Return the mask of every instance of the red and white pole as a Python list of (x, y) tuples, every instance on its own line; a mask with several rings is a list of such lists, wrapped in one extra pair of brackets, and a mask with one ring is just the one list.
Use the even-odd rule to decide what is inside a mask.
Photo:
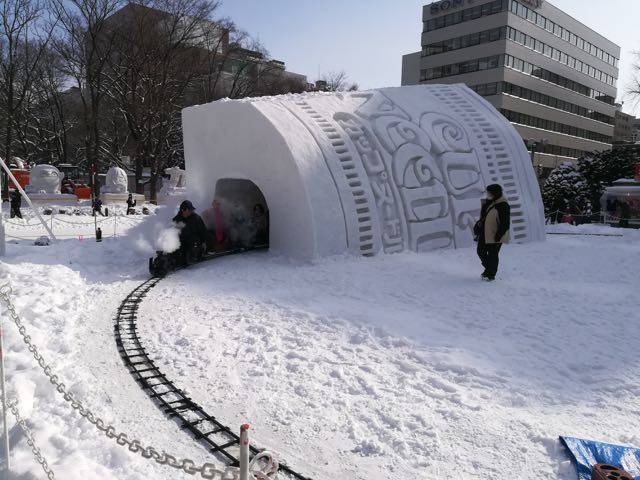
[(249, 480), (249, 432), (250, 424), (244, 424), (241, 426), (240, 437), (240, 454), (239, 458), (240, 464), (240, 480)]

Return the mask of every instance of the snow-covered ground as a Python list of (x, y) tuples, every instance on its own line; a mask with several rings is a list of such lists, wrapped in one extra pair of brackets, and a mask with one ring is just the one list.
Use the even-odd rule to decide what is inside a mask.
[[(640, 269), (640, 232), (593, 226), (549, 226), (550, 233), (598, 233), (623, 236), (549, 236), (546, 243), (505, 247), (498, 283), (483, 283), (473, 249), (362, 258), (340, 257), (302, 265), (267, 253), (254, 253), (199, 265), (163, 280), (143, 303), (139, 325), (149, 347), (166, 373), (207, 409), (232, 425), (251, 422), (256, 443), (273, 449), (298, 470), (318, 480), (368, 479), (391, 480), (449, 478), (452, 468), (458, 478), (494, 478), (507, 474), (528, 479), (574, 479), (556, 439), (562, 434), (640, 446), (639, 371), (635, 355), (640, 339), (637, 323), (637, 273)], [(11, 281), (17, 306), (35, 341), (80, 398), (120, 428), (161, 449), (199, 461), (211, 460), (200, 446), (163, 417), (124, 369), (113, 340), (113, 313), (124, 295), (146, 277), (146, 259), (130, 250), (125, 238), (109, 238), (103, 242), (66, 240), (50, 247), (34, 247), (28, 241), (8, 245), (8, 255), (0, 265), (0, 282)], [(10, 392), (17, 397), (59, 479), (78, 480), (88, 478), (129, 480), (188, 478), (140, 459), (99, 434), (65, 407), (24, 349), (14, 327), (5, 321)], [(41, 474), (16, 428), (12, 429), (16, 478), (40, 478)]]

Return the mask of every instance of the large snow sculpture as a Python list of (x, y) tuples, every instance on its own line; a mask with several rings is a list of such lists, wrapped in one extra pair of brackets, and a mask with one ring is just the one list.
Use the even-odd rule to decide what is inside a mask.
[(107, 172), (105, 181), (105, 185), (101, 188), (101, 192), (105, 193), (120, 194), (124, 194), (128, 193), (128, 178), (126, 173), (123, 169), (118, 167), (112, 166)]
[[(100, 196), (103, 202), (108, 204), (117, 203), (122, 203), (127, 201), (129, 195), (128, 186), (128, 177), (126, 171), (119, 167), (113, 166), (108, 169), (105, 179), (105, 185), (101, 187)], [(132, 196), (138, 204), (144, 203), (144, 195), (132, 194)]]
[(57, 204), (70, 204), (77, 202), (77, 197), (73, 195), (61, 193), (61, 184), (64, 177), (64, 173), (58, 170), (55, 166), (43, 164), (33, 166), (29, 173), (29, 184), (25, 187), (25, 191), (34, 203)]
[(501, 183), (512, 206), (513, 217), (512, 238), (520, 242), (544, 239), (544, 216), (539, 189), (529, 156), (518, 133), (491, 105), (464, 85), (430, 85), (395, 88), (349, 93), (291, 95), (238, 101), (223, 101), (184, 109), (183, 117), (188, 193), (202, 205), (209, 205), (219, 179), (236, 178), (252, 180), (263, 193), (270, 210), (270, 239), (272, 248), (295, 256), (312, 257), (348, 251), (366, 255), (382, 252), (423, 251), (447, 247), (472, 246), (472, 227), (479, 214), (481, 198), (488, 183)]
[(43, 194), (61, 194), (61, 183), (64, 177), (64, 173), (60, 172), (56, 167), (51, 165), (41, 164), (33, 167), (30, 172), (29, 183), (25, 189), (26, 193)]

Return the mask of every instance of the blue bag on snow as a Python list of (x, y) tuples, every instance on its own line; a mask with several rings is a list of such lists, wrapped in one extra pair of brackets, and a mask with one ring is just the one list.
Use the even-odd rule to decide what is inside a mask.
[(615, 445), (593, 441), (561, 436), (560, 441), (567, 449), (573, 462), (575, 463), (578, 473), (579, 480), (591, 480), (591, 474), (593, 466), (597, 464), (607, 464), (619, 467), (631, 474), (636, 480), (640, 480), (640, 449), (629, 447)]

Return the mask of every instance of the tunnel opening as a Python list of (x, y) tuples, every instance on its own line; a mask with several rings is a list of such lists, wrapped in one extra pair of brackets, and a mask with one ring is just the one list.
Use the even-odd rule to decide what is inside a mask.
[(217, 180), (212, 207), (204, 219), (211, 236), (210, 251), (219, 251), (240, 248), (269, 248), (269, 210), (265, 197), (257, 185), (250, 180), (231, 178)]

